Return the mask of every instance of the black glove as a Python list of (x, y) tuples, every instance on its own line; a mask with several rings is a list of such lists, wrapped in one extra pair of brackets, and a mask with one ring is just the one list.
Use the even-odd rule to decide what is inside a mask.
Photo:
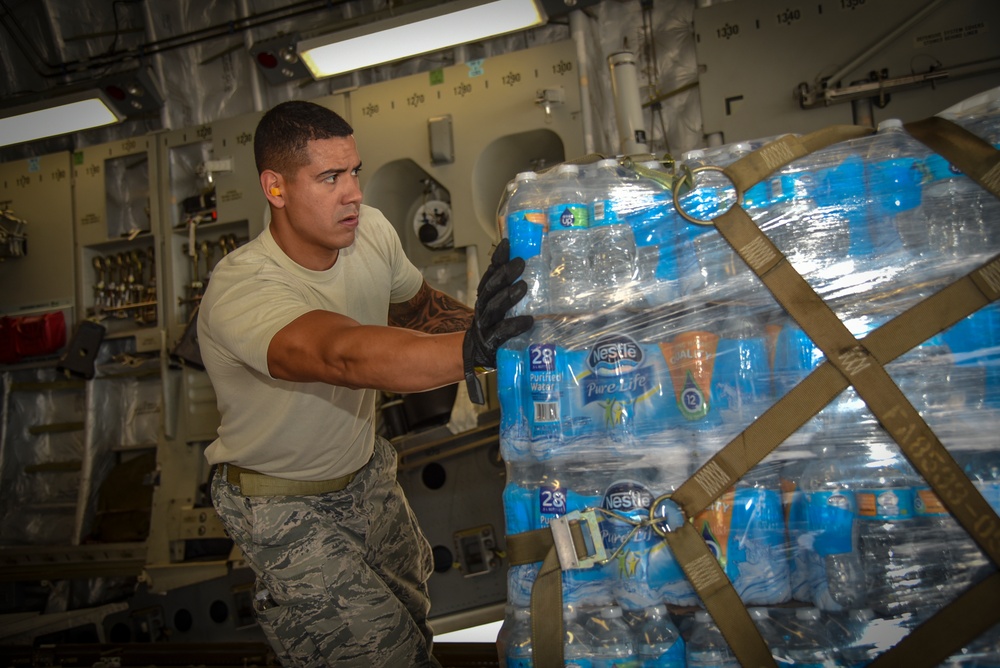
[(485, 404), (485, 396), (476, 374), (476, 367), (495, 369), (497, 349), (509, 339), (531, 329), (535, 320), (530, 316), (505, 317), (506, 312), (527, 293), (527, 285), (523, 280), (515, 282), (523, 272), (525, 264), (522, 258), (509, 259), (509, 241), (505, 238), (499, 243), (492, 256), (490, 264), (479, 283), (472, 324), (465, 334), (463, 345), (464, 370), (469, 396), (474, 403)]

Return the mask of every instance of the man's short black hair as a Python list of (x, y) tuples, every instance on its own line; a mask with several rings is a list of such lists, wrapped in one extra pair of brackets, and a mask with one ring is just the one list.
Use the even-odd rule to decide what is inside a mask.
[(312, 140), (351, 136), (354, 130), (339, 114), (316, 103), (296, 100), (280, 103), (264, 114), (257, 126), (254, 138), (254, 151), (256, 166), (259, 174), (268, 168), (290, 179), (301, 166), (308, 164), (307, 143)]

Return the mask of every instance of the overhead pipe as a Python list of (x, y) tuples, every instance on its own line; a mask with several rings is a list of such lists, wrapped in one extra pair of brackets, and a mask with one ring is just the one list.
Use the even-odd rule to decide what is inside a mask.
[[(265, 103), (260, 79), (262, 75), (257, 67), (252, 67), (251, 82), (251, 91), (254, 108), (257, 112), (263, 111)], [(251, 16), (248, 3), (248, 0), (239, 0), (239, 8), (241, 20), (246, 20)], [(249, 50), (252, 46), (253, 40), (249, 30), (244, 32), (244, 46)]]
[[(165, 93), (167, 90), (162, 60), (162, 58), (159, 54), (155, 54), (151, 57), (155, 76), (155, 81), (161, 92)], [(151, 3), (143, 3), (143, 10), (147, 33), (155, 39), (156, 31), (156, 24), (152, 14)], [(161, 128), (168, 129), (172, 128), (168, 111), (168, 104), (162, 104), (160, 108), (160, 114)]]
[(623, 51), (609, 55), (608, 61), (611, 71), (611, 80), (621, 152), (625, 156), (649, 153), (648, 134), (644, 123), (639, 88), (639, 81), (635, 56), (631, 52)]
[(589, 57), (587, 49), (588, 40), (586, 34), (586, 15), (580, 10), (574, 10), (569, 13), (569, 22), (571, 35), (576, 47), (579, 75), (581, 110), (584, 138), (584, 153), (589, 154), (595, 152), (595, 144), (593, 126), (593, 117), (590, 96), (589, 73)]

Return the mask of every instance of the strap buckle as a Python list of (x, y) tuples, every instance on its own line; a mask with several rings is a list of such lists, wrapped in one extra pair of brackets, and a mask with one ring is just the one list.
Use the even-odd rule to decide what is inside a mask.
[[(553, 537), (553, 541), (562, 570), (586, 569), (606, 562), (607, 554), (599, 527), (599, 522), (595, 509), (588, 509), (583, 511), (573, 511), (551, 520), (549, 525)], [(588, 555), (581, 558), (578, 554), (572, 524), (580, 527), (581, 536)]]

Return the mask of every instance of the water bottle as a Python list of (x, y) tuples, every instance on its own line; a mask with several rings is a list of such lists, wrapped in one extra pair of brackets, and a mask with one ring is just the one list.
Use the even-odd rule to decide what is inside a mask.
[[(546, 527), (553, 519), (566, 513), (566, 491), (561, 482), (557, 479), (540, 464), (530, 461), (507, 461), (507, 483), (503, 491), (502, 498), (504, 507), (506, 535), (514, 535)], [(529, 606), (533, 587), (540, 566), (537, 562), (510, 566), (507, 578), (507, 601), (516, 606)]]
[(508, 602), (505, 606), (504, 618), (500, 628), (498, 631), (495, 643), (498, 655), (498, 666), (507, 667), (507, 659), (506, 654), (512, 627), (514, 623), (514, 607)]
[(773, 652), (776, 648), (780, 647), (783, 641), (778, 624), (772, 617), (768, 608), (758, 606), (748, 608), (747, 612), (768, 648)]
[(707, 611), (700, 610), (695, 613), (695, 617), (691, 632), (686, 644), (686, 660), (688, 668), (739, 668), (740, 665), (718, 627)]
[(656, 605), (646, 609), (646, 618), (638, 634), (638, 655), (640, 668), (685, 668), (685, 644), (678, 630), (670, 618), (665, 605)]
[(588, 194), (593, 197), (589, 227), (590, 246), (589, 265), (594, 289), (598, 295), (595, 304), (599, 303), (602, 307), (631, 305), (635, 300), (637, 292), (636, 280), (638, 276), (636, 257), (636, 243), (631, 226), (627, 224), (628, 210), (636, 204), (628, 201), (629, 192), (616, 159), (604, 159), (587, 168), (583, 182)]
[(813, 607), (795, 609), (794, 617), (789, 622), (789, 628), (782, 633), (782, 644), (772, 650), (779, 665), (795, 666), (799, 668), (834, 668), (838, 666), (835, 648), (823, 622), (820, 610)]
[(538, 176), (535, 172), (527, 171), (516, 174), (514, 186), (506, 205), (506, 225), (507, 235), (510, 241), (510, 257), (521, 257), (527, 261), (540, 253), (546, 226), (547, 214), (547, 204), (544, 192), (540, 186)]
[(744, 475), (735, 485), (730, 546), (725, 567), (744, 602), (751, 605), (773, 605), (788, 602), (791, 598), (790, 574), (785, 542), (786, 528), (781, 499), (779, 472), (780, 463), (768, 457)]
[(866, 598), (865, 578), (858, 550), (856, 517), (857, 502), (851, 478), (856, 476), (850, 469), (858, 465), (857, 457), (846, 447), (837, 448), (836, 435), (820, 434), (817, 438), (818, 457), (808, 463), (802, 475), (801, 486), (806, 499), (807, 524), (811, 546), (810, 579), (815, 605), (823, 610), (836, 610), (862, 607)]
[(817, 168), (805, 160), (798, 161), (775, 173), (767, 180), (768, 198), (756, 220), (758, 225), (786, 257), (792, 266), (808, 280), (813, 279), (817, 273), (830, 264), (830, 260), (838, 261), (846, 255), (849, 243), (848, 231), (843, 211), (833, 207), (821, 207), (816, 199), (817, 183)]
[(517, 388), (523, 393), (523, 402), (532, 456), (541, 461), (550, 457), (557, 451), (562, 439), (562, 417), (561, 410), (562, 394), (561, 359), (565, 349), (561, 346), (559, 330), (550, 320), (539, 320), (528, 334), (530, 341), (524, 351), (525, 382)]
[(682, 227), (685, 223), (674, 210), (671, 191), (656, 179), (667, 180), (673, 178), (658, 161), (646, 161), (637, 166), (653, 176), (647, 178), (640, 178), (638, 187), (643, 205), (630, 212), (629, 219), (636, 245), (636, 258), (639, 286), (645, 305), (655, 307), (677, 303), (682, 295), (677, 255), (686, 251), (682, 244)]
[(764, 327), (760, 312), (745, 304), (731, 303), (720, 313), (719, 342), (716, 352), (712, 380), (712, 400), (728, 437), (739, 433), (760, 416), (769, 407), (771, 373)]
[(530, 340), (530, 332), (508, 340), (497, 352), (497, 375), (498, 397), (500, 405), (500, 447), (501, 457), (507, 462), (521, 461), (530, 458), (530, 436), (528, 431), (525, 395), (522, 389), (527, 381), (525, 363), (526, 348)]
[(521, 607), (514, 608), (513, 621), (506, 642), (506, 668), (532, 668), (533, 664), (532, 632), (531, 625), (531, 608)]
[(519, 172), (513, 182), (514, 186), (506, 205), (506, 228), (510, 243), (511, 258), (520, 257), (525, 260), (525, 269), (522, 276), (528, 287), (528, 292), (513, 308), (512, 315), (547, 313), (549, 309), (548, 300), (548, 262), (543, 252), (543, 240), (547, 225), (547, 199), (536, 172)]
[(913, 539), (918, 562), (922, 565), (925, 587), (922, 596), (924, 609), (934, 610), (951, 601), (967, 588), (971, 581), (976, 565), (982, 564), (982, 554), (963, 527), (954, 519), (935, 492), (923, 479), (918, 477), (914, 492), (914, 505), (916, 534)]
[[(735, 203), (735, 193), (725, 176), (713, 171), (696, 174), (697, 187), (678, 198), (680, 208), (694, 219), (707, 222), (699, 225), (686, 220), (682, 228), (683, 245), (691, 249), (679, 258), (682, 294), (691, 303), (702, 303), (724, 299), (751, 301), (764, 296), (767, 291), (743, 261), (708, 221), (724, 213)], [(681, 156), (684, 167), (695, 169), (711, 164), (704, 151), (694, 149)]]
[[(1000, 237), (991, 222), (1000, 214), (1000, 202), (940, 155), (931, 154), (923, 164), (928, 180), (924, 187), (923, 225), (927, 229), (926, 238), (927, 252), (937, 257), (939, 262), (951, 262), (957, 265), (956, 270), (965, 267), (970, 268), (984, 260), (996, 250)], [(998, 142), (995, 129), (997, 117), (995, 113), (977, 121), (956, 119), (961, 124), (966, 123), (971, 131), (995, 146)]]
[(862, 443), (867, 452), (867, 463), (859, 470), (863, 473), (856, 491), (859, 525), (859, 539), (865, 571), (867, 606), (884, 616), (890, 617), (916, 611), (926, 593), (924, 566), (919, 560), (915, 542), (917, 526), (915, 520), (914, 494), (916, 481), (912, 470), (896, 451), (896, 446), (878, 427), (864, 435)]
[(809, 450), (789, 450), (780, 464), (779, 475), (782, 494), (782, 504), (786, 519), (787, 543), (787, 561), (789, 565), (789, 582), (792, 600), (811, 603), (814, 599), (809, 576), (809, 565), (812, 548), (812, 536), (808, 527), (808, 505), (807, 498), (802, 489), (802, 475), (809, 462), (815, 455)]
[[(876, 135), (869, 141), (866, 165), (868, 192), (870, 203), (869, 210), (877, 239), (877, 245), (882, 254), (889, 255), (902, 251), (903, 245), (898, 225), (905, 220), (905, 213), (919, 206), (921, 201), (922, 162), (929, 155), (926, 147), (908, 134), (899, 119), (887, 119), (879, 123)], [(896, 262), (907, 260), (902, 258)]]
[[(603, 542), (609, 555), (617, 552), (617, 557), (607, 565), (607, 571), (612, 582), (612, 592), (620, 605), (631, 611), (643, 609), (658, 602), (660, 597), (655, 588), (659, 584), (657, 571), (652, 579), (650, 566), (651, 552), (654, 548), (663, 548), (662, 539), (648, 526), (640, 527), (637, 531), (631, 523), (615, 517), (607, 517), (602, 522), (601, 531)], [(658, 495), (652, 491), (646, 481), (655, 478), (654, 472), (645, 473), (633, 469), (630, 473), (633, 477), (644, 479), (620, 478), (611, 483), (604, 492), (603, 507), (608, 511), (633, 520), (645, 519), (654, 500)], [(653, 567), (659, 567), (654, 560)]]
[[(678, 606), (698, 606), (700, 601), (673, 553), (661, 538), (655, 537), (651, 541), (645, 555), (646, 575), (648, 584), (655, 593), (656, 601)], [(661, 494), (673, 492), (693, 474), (693, 453), (684, 443), (675, 441), (663, 448), (657, 456), (659, 472), (656, 478), (657, 490)], [(667, 526), (676, 529), (686, 521), (679, 509), (664, 503), (657, 507), (657, 516), (663, 515)]]
[[(991, 448), (984, 450), (974, 450), (958, 454), (958, 461), (978, 491), (995, 511), (1000, 513), (1000, 453), (995, 448), (994, 441), (983, 440), (976, 446)], [(977, 546), (965, 544), (967, 548), (964, 553), (964, 563), (970, 582), (977, 582), (996, 571), (996, 567)], [(995, 439), (995, 433), (991, 438)]]
[(623, 618), (622, 610), (618, 605), (604, 605), (600, 610), (599, 616), (592, 617), (587, 623), (587, 628), (593, 637), (593, 645), (592, 664), (593, 668), (637, 668), (638, 662), (634, 641), (629, 628)]
[(593, 668), (593, 654), (596, 641), (593, 636), (577, 619), (577, 614), (573, 606), (565, 606), (563, 611), (564, 639), (563, 655), (565, 668)]
[(590, 207), (580, 177), (580, 168), (576, 165), (563, 163), (559, 166), (556, 172), (542, 184), (548, 187), (548, 218), (549, 232), (543, 243), (543, 252), (547, 250), (549, 266), (549, 298), (552, 311), (560, 313), (590, 312), (596, 294), (589, 266), (590, 248)]

